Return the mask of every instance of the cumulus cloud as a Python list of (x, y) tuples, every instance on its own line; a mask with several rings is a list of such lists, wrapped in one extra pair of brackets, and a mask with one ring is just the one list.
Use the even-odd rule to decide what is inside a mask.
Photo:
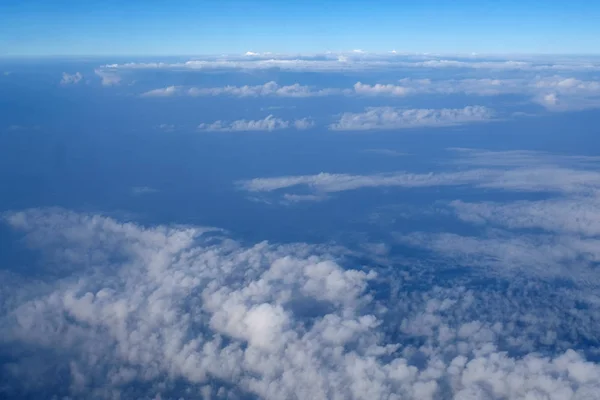
[(287, 129), (292, 127), (299, 130), (309, 129), (313, 126), (313, 122), (307, 118), (291, 121), (289, 121), (274, 117), (273, 115), (270, 115), (261, 120), (239, 120), (228, 123), (222, 121), (218, 121), (209, 124), (203, 123), (198, 126), (199, 131), (218, 132), (228, 132), (251, 131), (271, 131)]
[[(0, 354), (12, 360), (2, 374), (10, 380), (0, 390), (9, 395), (50, 395), (89, 398), (171, 398), (208, 396), (222, 398), (254, 396), (266, 399), (426, 399), (451, 398), (462, 399), (595, 398), (600, 380), (600, 366), (568, 347), (582, 339), (593, 340), (598, 335), (581, 314), (568, 312), (578, 298), (575, 290), (560, 297), (548, 296), (544, 281), (529, 281), (530, 297), (520, 295), (524, 283), (514, 276), (507, 288), (478, 290), (452, 285), (415, 290), (413, 283), (386, 269), (381, 277), (376, 268), (343, 268), (343, 254), (332, 248), (296, 244), (281, 246), (265, 243), (246, 247), (213, 230), (190, 227), (145, 227), (97, 215), (78, 214), (56, 209), (9, 213), (4, 218), (11, 228), (24, 233), (29, 244), (44, 251), (49, 269), (54, 264), (71, 265), (70, 275), (41, 285), (28, 280), (14, 285), (16, 277), (2, 280), (3, 305), (0, 309)], [(440, 270), (408, 270), (404, 274), (435, 277)], [(388, 284), (385, 297), (374, 297), (373, 288)], [(551, 345), (554, 351), (538, 351)], [(565, 334), (574, 342), (564, 342)]]
[(117, 71), (113, 69), (109, 69), (97, 68), (94, 72), (101, 80), (101, 84), (104, 86), (111, 86), (120, 84), (121, 80), (121, 77)]
[(389, 107), (375, 107), (367, 108), (365, 112), (359, 113), (344, 113), (336, 123), (330, 125), (330, 129), (343, 131), (358, 130), (403, 129), (421, 127), (437, 127), (458, 125), (468, 123), (488, 121), (493, 118), (493, 112), (488, 108), (481, 106), (468, 106), (461, 109), (401, 109)]
[(75, 74), (70, 74), (66, 72), (63, 72), (61, 81), (59, 82), (63, 85), (76, 84), (80, 82), (83, 78), (82, 74), (79, 72), (73, 73)]

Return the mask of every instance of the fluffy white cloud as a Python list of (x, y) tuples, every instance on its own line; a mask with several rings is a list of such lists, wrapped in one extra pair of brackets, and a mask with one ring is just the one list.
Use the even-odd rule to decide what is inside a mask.
[(73, 73), (75, 74), (70, 74), (66, 72), (63, 72), (62, 77), (60, 83), (63, 85), (76, 84), (80, 82), (83, 78), (82, 74), (79, 72)]
[(121, 77), (118, 72), (114, 69), (109, 69), (99, 68), (94, 71), (97, 76), (101, 78), (101, 84), (104, 86), (111, 86), (120, 84), (121, 80)]
[(344, 113), (336, 123), (330, 125), (330, 129), (335, 130), (362, 130), (403, 129), (421, 127), (437, 127), (458, 125), (468, 123), (488, 121), (493, 118), (493, 112), (488, 108), (481, 106), (468, 106), (461, 109), (401, 109), (389, 107), (375, 107), (367, 108), (365, 112), (359, 113)]
[[(581, 339), (593, 340), (598, 335), (582, 315), (568, 311), (578, 299), (576, 290), (557, 299), (547, 295), (542, 281), (530, 299), (519, 294), (523, 284), (514, 276), (507, 289), (481, 291), (453, 286), (416, 290), (406, 274), (437, 276), (440, 270), (404, 270), (404, 278), (387, 269), (381, 279), (375, 270), (342, 268), (340, 253), (332, 249), (299, 244), (279, 246), (261, 243), (247, 248), (210, 230), (188, 227), (143, 227), (96, 215), (83, 215), (57, 210), (32, 210), (5, 215), (9, 225), (25, 234), (29, 244), (45, 251), (47, 266), (70, 265), (69, 275), (40, 284), (8, 275), (2, 281), (2, 306), (0, 310), (0, 355), (10, 353), (11, 365), (2, 372), (10, 381), (0, 390), (23, 390), (16, 394), (69, 396), (76, 398), (168, 398), (211, 396), (218, 398), (254, 396), (267, 399), (425, 399), (452, 398), (528, 399), (534, 397), (564, 399), (596, 398), (600, 381), (600, 367), (569, 347), (565, 334), (576, 344)], [(386, 284), (390, 287), (379, 301), (372, 294), (373, 288)], [(534, 350), (550, 343), (557, 350), (546, 354)]]
[(313, 122), (307, 118), (292, 121), (288, 121), (269, 115), (265, 119), (259, 120), (239, 120), (228, 123), (222, 121), (218, 121), (208, 124), (204, 123), (199, 125), (198, 129), (202, 131), (215, 132), (228, 132), (251, 131), (272, 131), (286, 129), (293, 127), (299, 130), (309, 129), (313, 126)]

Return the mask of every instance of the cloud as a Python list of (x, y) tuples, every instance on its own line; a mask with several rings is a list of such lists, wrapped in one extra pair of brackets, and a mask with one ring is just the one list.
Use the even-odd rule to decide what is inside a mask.
[(313, 202), (318, 202), (322, 201), (326, 199), (327, 198), (323, 196), (307, 194), (308, 195), (289, 194), (285, 194), (284, 193), (283, 198), (284, 203), (290, 203)]
[(315, 124), (313, 120), (306, 118), (301, 118), (303, 119), (295, 120), (293, 123), (294, 127), (299, 130), (304, 130), (308, 129), (313, 128)]
[(209, 124), (203, 123), (198, 126), (198, 129), (202, 131), (215, 132), (228, 132), (251, 131), (271, 131), (287, 129), (293, 127), (299, 130), (310, 129), (313, 125), (311, 120), (305, 118), (300, 120), (288, 121), (269, 115), (265, 119), (259, 120), (239, 120), (228, 123), (222, 121), (218, 121)]
[(262, 85), (248, 86), (230, 86), (210, 88), (200, 88), (194, 87), (186, 89), (182, 87), (175, 86), (171, 86), (161, 89), (156, 89), (143, 93), (141, 97), (163, 97), (177, 95), (184, 95), (196, 97), (201, 96), (215, 96), (224, 95), (238, 97), (264, 97), (268, 96), (277, 97), (306, 97), (323, 96), (343, 93), (339, 90), (333, 89), (326, 89), (316, 90), (308, 86), (303, 86), (297, 83), (292, 85), (284, 86), (280, 86), (273, 80)]
[(294, 54), (250, 53), (240, 56), (205, 57), (184, 62), (169, 63), (159, 62), (112, 64), (101, 67), (108, 69), (174, 69), (210, 70), (219, 69), (275, 69), (299, 71), (353, 71), (417, 69), (434, 70), (440, 69), (477, 70), (488, 70), (497, 72), (524, 71), (552, 72), (565, 71), (579, 71), (583, 72), (600, 70), (600, 64), (595, 60), (524, 57), (520, 60), (500, 59), (485, 59), (481, 57), (441, 57), (437, 55), (385, 53), (380, 54), (354, 51), (348, 52), (333, 52), (322, 54), (312, 54), (302, 55)]
[(288, 176), (265, 178), (258, 178), (237, 182), (242, 189), (253, 192), (268, 192), (298, 186), (307, 186), (317, 192), (330, 193), (366, 188), (385, 187), (423, 187), (445, 185), (462, 185), (491, 180), (493, 176), (500, 176), (503, 172), (488, 170), (473, 170), (465, 172), (430, 174), (418, 174), (403, 172), (367, 175), (356, 175), (321, 173), (314, 175)]
[(238, 97), (289, 97), (296, 98), (343, 95), (350, 96), (379, 96), (400, 97), (418, 95), (451, 95), (464, 94), (472, 96), (522, 95), (531, 98), (533, 102), (541, 105), (551, 111), (565, 111), (600, 107), (600, 82), (553, 75), (554, 76), (519, 77), (508, 79), (474, 78), (456, 79), (420, 79), (404, 78), (395, 83), (383, 83), (369, 84), (357, 81), (352, 88), (323, 88), (319, 89), (297, 83), (290, 85), (282, 86), (273, 81), (260, 85), (230, 86), (206, 88), (173, 86), (151, 90), (140, 95), (143, 97), (186, 96), (217, 96), (222, 95)]
[(367, 108), (365, 112), (361, 113), (344, 113), (336, 123), (330, 125), (330, 129), (343, 131), (360, 130), (404, 129), (422, 127), (437, 127), (450, 126), (468, 123), (487, 121), (493, 119), (493, 112), (488, 108), (481, 106), (468, 106), (461, 109), (401, 109), (389, 107), (375, 107)]
[(176, 126), (173, 124), (165, 124), (165, 123), (158, 125), (156, 128), (164, 132), (173, 132), (176, 130)]
[(541, 229), (555, 233), (588, 236), (600, 236), (600, 192), (593, 192), (593, 194), (538, 201), (520, 201), (503, 204), (491, 202), (475, 203), (467, 203), (460, 201), (455, 201), (450, 204), (461, 219), (472, 223), (488, 225), (492, 224), (511, 229)]
[[(16, 283), (14, 275), (2, 280), (3, 302), (0, 312), (0, 356), (10, 355), (10, 364), (4, 367), (2, 394), (91, 398), (172, 398), (189, 397), (242, 398), (250, 396), (267, 399), (426, 399), (451, 398), (527, 399), (533, 396), (552, 398), (595, 398), (600, 380), (600, 366), (569, 347), (585, 340), (594, 340), (598, 336), (588, 318), (598, 316), (593, 308), (582, 314), (573, 307), (582, 298), (575, 289), (554, 297), (543, 279), (529, 279), (527, 284), (516, 275), (503, 287), (469, 288), (453, 283), (416, 288), (410, 276), (425, 284), (441, 270), (406, 267), (403, 277), (391, 270), (343, 268), (344, 258), (333, 248), (302, 244), (278, 245), (262, 243), (247, 247), (213, 230), (193, 227), (142, 226), (97, 215), (79, 214), (57, 209), (9, 213), (4, 218), (11, 228), (24, 234), (30, 245), (43, 251), (46, 266), (70, 265), (70, 276), (41, 284), (29, 279)], [(372, 296), (376, 287), (388, 295)], [(525, 286), (531, 294), (521, 294)]]
[(73, 74), (68, 74), (67, 72), (63, 72), (61, 81), (59, 82), (63, 85), (76, 84), (80, 82), (83, 78), (82, 74), (79, 72), (77, 72)]
[(452, 149), (458, 156), (449, 160), (449, 166), (444, 172), (414, 173), (403, 171), (363, 175), (320, 173), (313, 175), (280, 176), (245, 180), (236, 182), (237, 187), (245, 191), (264, 194), (292, 188), (309, 189), (311, 194), (320, 196), (326, 194), (363, 189), (389, 188), (464, 187), (519, 193), (545, 193), (550, 195), (586, 196), (600, 192), (600, 175), (597, 171), (600, 160), (596, 157), (552, 155), (548, 153), (528, 151), (514, 151), (498, 152), (469, 149)]
[(375, 95), (386, 94), (396, 96), (405, 96), (411, 93), (411, 89), (406, 87), (389, 84), (385, 85), (381, 84), (370, 85), (357, 82), (354, 86), (354, 90), (356, 94), (369, 95)]
[(111, 86), (120, 84), (121, 80), (121, 77), (117, 71), (113, 69), (97, 68), (99, 69), (95, 69), (94, 73), (101, 78), (101, 84), (104, 86)]
[(395, 157), (402, 156), (406, 156), (410, 154), (408, 153), (400, 152), (395, 150), (389, 149), (367, 149), (363, 151), (370, 153), (383, 155)]
[(169, 86), (169, 87), (158, 89), (151, 90), (141, 94), (141, 97), (168, 97), (180, 93), (181, 89), (180, 87), (174, 86)]

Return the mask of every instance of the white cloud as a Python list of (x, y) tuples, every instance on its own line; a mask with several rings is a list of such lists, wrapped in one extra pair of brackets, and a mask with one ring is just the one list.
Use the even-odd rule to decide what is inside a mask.
[(487, 60), (480, 57), (458, 57), (454, 59), (431, 55), (420, 54), (406, 55), (395, 53), (389, 53), (380, 54), (352, 51), (333, 53), (304, 55), (290, 54), (275, 54), (267, 53), (261, 54), (249, 52), (241, 56), (206, 57), (189, 61), (172, 63), (158, 62), (114, 64), (106, 65), (101, 68), (114, 69), (180, 69), (184, 68), (197, 70), (224, 69), (270, 69), (275, 68), (284, 70), (307, 71), (348, 71), (407, 69), (453, 69), (507, 71), (534, 71), (545, 72), (568, 71), (595, 71), (600, 70), (600, 65), (597, 60), (568, 59), (524, 57), (520, 60), (501, 59)]
[(561, 234), (573, 234), (585, 236), (600, 236), (600, 191), (590, 195), (535, 201), (520, 201), (503, 204), (491, 202), (475, 203), (467, 203), (460, 201), (455, 201), (450, 204), (462, 220), (479, 224), (493, 224), (512, 229), (540, 229)]
[(169, 97), (179, 93), (181, 88), (176, 86), (169, 86), (169, 87), (158, 89), (154, 89), (141, 94), (142, 97)]
[[(34, 397), (39, 394), (91, 398), (191, 398), (209, 394), (217, 398), (253, 396), (266, 399), (426, 399), (451, 398), (462, 399), (597, 398), (600, 367), (568, 347), (599, 336), (588, 318), (598, 316), (594, 308), (580, 315), (572, 307), (579, 299), (577, 290), (563, 292), (559, 298), (549, 295), (543, 281), (528, 279), (528, 295), (520, 295), (525, 283), (514, 275), (505, 288), (468, 289), (459, 285), (415, 289), (410, 277), (437, 276), (439, 269), (405, 269), (402, 276), (386, 269), (381, 277), (373, 270), (344, 268), (334, 250), (301, 244), (279, 246), (262, 243), (247, 247), (207, 230), (190, 227), (144, 227), (96, 215), (76, 214), (59, 210), (31, 210), (6, 215), (8, 225), (25, 234), (30, 244), (45, 251), (49, 265), (71, 265), (70, 276), (41, 285), (29, 279), (16, 284), (14, 277), (2, 280), (2, 306), (0, 310), (0, 352), (11, 351), (11, 366), (3, 371), (7, 380), (5, 386), (28, 387)], [(390, 286), (382, 304), (372, 296), (371, 284)], [(535, 351), (550, 343), (558, 350), (549, 353)]]
[(157, 97), (178, 95), (199, 96), (212, 96), (225, 95), (239, 97), (261, 97), (265, 96), (280, 97), (306, 97), (323, 96), (342, 93), (342, 91), (334, 89), (325, 89), (317, 90), (310, 87), (301, 85), (297, 83), (292, 85), (284, 86), (280, 86), (273, 80), (262, 85), (248, 86), (231, 86), (208, 88), (201, 88), (193, 87), (185, 89), (178, 86), (171, 86), (160, 89), (155, 89), (144, 93), (140, 96), (147, 97)]
[(82, 74), (79, 72), (73, 73), (75, 74), (70, 74), (66, 72), (63, 72), (61, 81), (59, 82), (63, 85), (76, 84), (80, 82), (83, 78)]
[(411, 93), (412, 89), (402, 86), (398, 86), (390, 84), (385, 85), (381, 84), (370, 85), (357, 82), (354, 86), (354, 90), (356, 94), (363, 95), (375, 95), (386, 94), (396, 96), (405, 96)]
[(283, 197), (283, 201), (287, 203), (313, 202), (317, 202), (325, 200), (325, 197), (323, 196), (308, 194), (304, 195), (294, 194), (284, 194)]
[(330, 125), (330, 129), (335, 130), (370, 130), (393, 129), (402, 129), (422, 127), (437, 127), (450, 126), (468, 123), (488, 121), (493, 118), (493, 111), (483, 106), (468, 106), (461, 109), (401, 109), (389, 107), (375, 107), (367, 108), (365, 112), (361, 113), (344, 113), (336, 123)]
[(304, 119), (295, 120), (293, 124), (296, 129), (300, 130), (304, 130), (308, 129), (313, 128), (315, 124), (313, 120), (306, 118), (302, 118)]
[(120, 84), (121, 80), (121, 77), (118, 72), (114, 69), (109, 69), (99, 68), (94, 71), (96, 75), (101, 78), (101, 84), (104, 86), (111, 86)]
[(173, 124), (165, 124), (165, 123), (158, 125), (156, 128), (164, 132), (173, 132), (176, 130), (176, 126)]
[[(455, 186), (465, 186), (478, 189), (490, 189), (510, 192), (539, 193), (580, 197), (600, 193), (600, 174), (597, 170), (600, 160), (596, 157), (554, 155), (542, 152), (524, 151), (515, 151), (497, 152), (468, 149), (451, 149), (459, 155), (449, 163), (450, 167), (445, 172), (413, 173), (402, 171), (386, 173), (362, 175), (320, 173), (313, 175), (280, 176), (265, 178), (258, 178), (236, 182), (239, 188), (248, 192), (267, 193), (293, 188), (310, 189), (309, 195), (321, 196), (325, 194), (371, 188), (407, 188)], [(595, 197), (586, 203), (588, 208), (594, 208)], [(551, 208), (556, 211), (563, 206), (559, 204)], [(574, 207), (570, 209), (576, 215)], [(550, 207), (550, 203), (544, 206)]]
[(312, 121), (305, 119), (290, 121), (283, 120), (270, 115), (261, 120), (239, 120), (228, 123), (222, 121), (218, 121), (209, 124), (203, 123), (198, 126), (198, 129), (202, 131), (215, 132), (228, 132), (251, 131), (272, 131), (286, 129), (293, 127), (296, 129), (301, 130), (311, 128), (313, 125)]

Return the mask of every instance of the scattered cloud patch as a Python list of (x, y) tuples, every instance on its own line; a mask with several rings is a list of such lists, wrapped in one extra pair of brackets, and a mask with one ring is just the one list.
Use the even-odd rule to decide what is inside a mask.
[(121, 77), (117, 71), (115, 70), (99, 68), (94, 71), (97, 76), (101, 79), (101, 84), (104, 86), (108, 86), (119, 85), (121, 82)]
[(381, 84), (370, 85), (357, 82), (354, 86), (354, 90), (356, 94), (363, 95), (381, 95), (381, 94), (397, 96), (405, 96), (411, 93), (412, 89), (407, 87), (390, 84), (385, 85)]
[(369, 130), (381, 130), (404, 129), (422, 127), (440, 127), (457, 125), (476, 122), (482, 122), (491, 120), (494, 115), (493, 111), (488, 108), (481, 106), (468, 106), (461, 109), (402, 109), (390, 107), (374, 107), (368, 108), (362, 113), (344, 113), (336, 123), (330, 125), (329, 129), (338, 131)]
[(296, 98), (322, 96), (342, 93), (342, 91), (333, 89), (323, 89), (317, 90), (308, 86), (304, 86), (296, 83), (296, 84), (285, 86), (280, 86), (273, 80), (262, 85), (248, 86), (230, 86), (210, 88), (203, 88), (193, 87), (188, 89), (178, 86), (171, 86), (160, 89), (156, 89), (143, 93), (141, 97), (162, 97), (178, 95), (184, 95), (196, 97), (203, 96), (216, 96), (223, 95), (237, 97), (265, 97), (269, 96), (276, 97), (298, 97)]
[[(70, 264), (71, 276), (42, 285), (27, 280), (13, 286), (2, 280), (3, 302), (0, 312), (0, 351), (3, 356), (10, 350), (11, 366), (2, 372), (12, 384), (3, 393), (36, 395), (40, 392), (74, 397), (121, 398), (237, 397), (324, 399), (334, 397), (358, 399), (394, 398), (428, 400), (443, 398), (527, 399), (534, 396), (552, 398), (595, 398), (600, 380), (600, 366), (572, 347), (582, 340), (597, 341), (598, 335), (589, 323), (599, 315), (592, 307), (585, 316), (574, 311), (574, 304), (582, 299), (574, 289), (554, 296), (543, 278), (523, 280), (515, 275), (499, 290), (440, 283), (416, 290), (411, 278), (427, 279), (440, 273), (439, 269), (406, 268), (400, 276), (392, 270), (344, 267), (344, 259), (336, 248), (303, 244), (277, 245), (262, 243), (246, 247), (213, 230), (193, 227), (142, 226), (98, 215), (79, 214), (56, 210), (29, 210), (5, 215), (5, 222), (17, 232), (22, 232), (31, 246), (42, 250), (48, 263)], [(375, 286), (386, 292), (385, 299), (372, 296)]]
[(181, 89), (180, 87), (174, 86), (170, 86), (165, 88), (159, 89), (154, 89), (141, 94), (141, 97), (167, 97), (172, 96), (179, 93)]
[(310, 129), (313, 125), (312, 120), (304, 119), (289, 121), (274, 117), (273, 115), (270, 115), (261, 120), (239, 120), (227, 123), (228, 122), (218, 121), (208, 124), (204, 123), (199, 125), (198, 128), (200, 131), (215, 132), (229, 132), (252, 131), (273, 131), (286, 129), (293, 127), (299, 130)]
[(83, 78), (82, 74), (79, 72), (73, 73), (75, 74), (70, 74), (66, 72), (63, 72), (61, 81), (59, 82), (63, 85), (66, 85), (75, 84), (79, 83)]
[(156, 128), (164, 132), (174, 132), (176, 128), (177, 127), (173, 124), (161, 124)]

